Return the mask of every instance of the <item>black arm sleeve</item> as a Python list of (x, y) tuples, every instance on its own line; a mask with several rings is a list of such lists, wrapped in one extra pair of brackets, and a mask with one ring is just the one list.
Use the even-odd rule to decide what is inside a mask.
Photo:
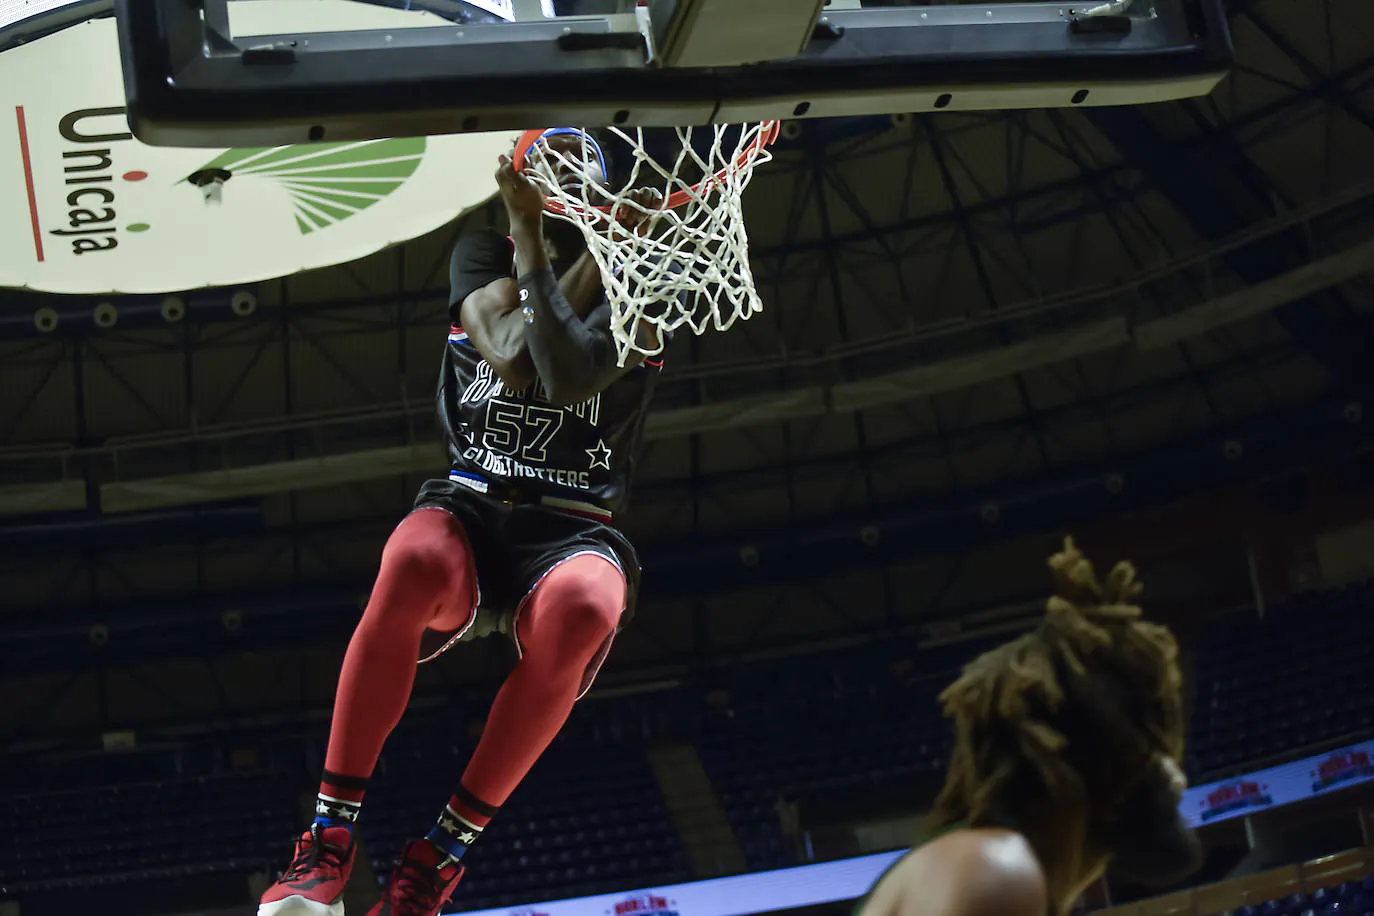
[(532, 272), (518, 279), (521, 299), (527, 309), (525, 338), (528, 351), (551, 402), (558, 404), (574, 404), (594, 396), (622, 374), (609, 330), (610, 306), (603, 302), (584, 320), (577, 317), (561, 291), (552, 268)]
[(455, 244), (450, 263), (450, 315), (457, 321), (462, 304), (469, 295), (497, 280), (511, 276), (515, 249), (509, 239), (493, 230), (488, 229), (465, 235)]

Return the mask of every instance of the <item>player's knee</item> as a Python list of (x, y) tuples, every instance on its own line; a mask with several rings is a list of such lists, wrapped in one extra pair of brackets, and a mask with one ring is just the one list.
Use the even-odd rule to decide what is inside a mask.
[(439, 527), (429, 524), (399, 529), (385, 547), (381, 576), (396, 590), (418, 598), (425, 598), (444, 594), (461, 586), (466, 578), (469, 562), (466, 542), (450, 524)]
[(599, 558), (589, 558), (590, 562), (562, 567), (541, 584), (537, 602), (539, 616), (547, 618), (536, 623), (554, 623), (560, 637), (553, 641), (561, 649), (580, 656), (593, 654), (616, 629), (624, 606), (625, 586), (623, 577), (615, 567)]
[(568, 576), (559, 581), (550, 596), (550, 604), (562, 619), (564, 631), (578, 642), (593, 649), (615, 630), (624, 604), (623, 586), (618, 579), (603, 575), (594, 577), (584, 576)]

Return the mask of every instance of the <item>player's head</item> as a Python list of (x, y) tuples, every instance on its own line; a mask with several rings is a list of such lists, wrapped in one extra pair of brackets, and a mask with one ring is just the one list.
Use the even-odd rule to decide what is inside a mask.
[(603, 143), (596, 131), (567, 127), (556, 127), (545, 131), (532, 148), (529, 155), (546, 157), (558, 184), (565, 193), (580, 195), (587, 183), (604, 188), (610, 180), (610, 163)]
[(1050, 562), (1058, 587), (1037, 630), (976, 658), (940, 697), (946, 715), (956, 723), (956, 739), (947, 779), (933, 812), (935, 824), (1012, 825), (1032, 840), (1054, 894), (1071, 892), (1107, 859), (1122, 873), (1148, 884), (1170, 884), (1200, 867), (1201, 847), (1179, 813), (1184, 725), (1177, 643), (1165, 627), (1145, 622), (1134, 602), (1141, 590), (1132, 565), (1123, 562), (1100, 584), (1091, 564), (1069, 542)]

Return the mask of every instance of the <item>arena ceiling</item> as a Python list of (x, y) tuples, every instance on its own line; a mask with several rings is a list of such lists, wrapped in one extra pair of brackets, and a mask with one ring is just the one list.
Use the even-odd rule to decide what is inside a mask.
[[(1374, 226), (1374, 6), (1358, 0), (1235, 0), (1229, 4), (1240, 64), (1212, 98), (1136, 109), (964, 114), (798, 123), (747, 195), (746, 210), (766, 313), (729, 333), (679, 341), (671, 351), (627, 529), (643, 547), (655, 611), (641, 615), (623, 655), (644, 664), (753, 648), (799, 634), (869, 633), (1008, 594), (1035, 576), (1036, 560), (996, 544), (1079, 518), (1167, 500), (1229, 476), (1263, 474), (1368, 443), (1355, 411), (1374, 383), (1369, 355)], [(409, 506), (419, 481), (444, 469), (431, 406), (445, 327), (447, 253), (458, 233), (497, 218), (490, 206), (441, 231), (350, 264), (258, 285), (256, 310), (236, 316), (225, 293), (188, 293), (189, 317), (169, 325), (153, 301), (123, 302), (117, 326), (99, 330), (88, 318), (96, 300), (0, 292), (0, 572), (7, 662), (47, 667), (125, 646), (154, 654), (175, 648), (215, 654), (231, 641), (294, 664), (302, 684), (331, 663), (304, 654), (348, 631), (387, 533)], [(1006, 581), (989, 581), (968, 558), (975, 549), (999, 557)], [(32, 313), (46, 304), (65, 315), (54, 333), (34, 331)], [(215, 675), (182, 696), (224, 697)], [(91, 646), (90, 626), (105, 626), (109, 640)], [(52, 674), (39, 690), (74, 683)]]

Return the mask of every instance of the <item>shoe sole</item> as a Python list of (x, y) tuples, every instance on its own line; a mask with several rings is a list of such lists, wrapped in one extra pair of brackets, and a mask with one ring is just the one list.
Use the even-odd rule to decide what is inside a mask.
[(278, 901), (260, 904), (256, 916), (345, 916), (345, 908), (341, 899), (330, 904), (313, 901), (299, 895), (294, 895)]

